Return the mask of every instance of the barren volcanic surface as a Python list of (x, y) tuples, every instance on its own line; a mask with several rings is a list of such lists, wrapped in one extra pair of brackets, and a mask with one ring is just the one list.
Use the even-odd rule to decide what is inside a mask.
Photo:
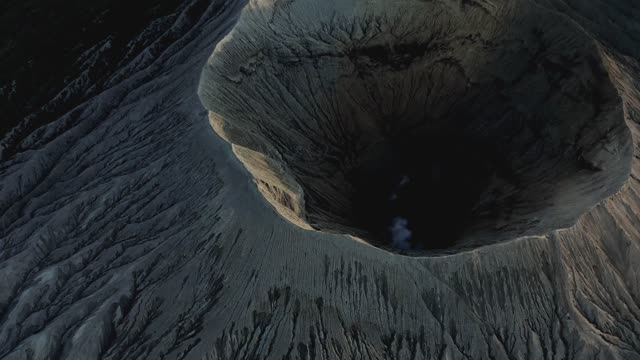
[(630, 0), (370, 1), (251, 0), (247, 2), (186, 0), (174, 10), (164, 9), (123, 47), (111, 50), (101, 38), (69, 69), (52, 69), (67, 85), (31, 116), (26, 117), (0, 139), (0, 359), (640, 359), (640, 7)]

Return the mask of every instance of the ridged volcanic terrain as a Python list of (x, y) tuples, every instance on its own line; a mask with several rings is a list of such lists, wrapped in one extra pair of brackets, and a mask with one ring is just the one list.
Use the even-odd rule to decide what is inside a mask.
[[(416, 40), (393, 49), (353, 44), (360, 34), (371, 34), (348, 20), (376, 12), (379, 2), (314, 2), (303, 0), (234, 2), (189, 0), (130, 38), (131, 52), (103, 64), (101, 42), (77, 63), (65, 89), (43, 106), (56, 116), (34, 125), (28, 116), (3, 135), (0, 145), (0, 359), (640, 359), (640, 7), (629, 0), (432, 1), (399, 1), (387, 14), (398, 12), (415, 20), (388, 33), (412, 33)], [(416, 160), (409, 155), (428, 149), (469, 165), (449, 171), (458, 177), (477, 173), (505, 174), (524, 197), (498, 207), (515, 216), (473, 214), (458, 249), (439, 257), (422, 250), (404, 257), (377, 241), (372, 227), (333, 203), (362, 204), (344, 190), (358, 184), (358, 176), (336, 176), (346, 187), (305, 180), (340, 166), (344, 153), (333, 153), (322, 131), (333, 131), (334, 139), (357, 134), (367, 146), (376, 135), (383, 145), (366, 157), (357, 151), (351, 160), (361, 173), (375, 172), (367, 158)], [(391, 92), (406, 91), (411, 83), (421, 96), (407, 96), (411, 117), (377, 118), (363, 86), (381, 86)], [(468, 157), (463, 144), (485, 141), (492, 130), (481, 126), (485, 119), (495, 119), (495, 136), (507, 132), (501, 121), (532, 109), (534, 117), (509, 130), (524, 137), (504, 137)], [(437, 136), (415, 130), (402, 147), (385, 123), (405, 124), (425, 117), (416, 110), (421, 99), (427, 100)], [(350, 107), (350, 129), (312, 128)], [(427, 97), (427, 82), (403, 82), (401, 73), (418, 73), (420, 69), (440, 83)], [(444, 43), (434, 49), (420, 45), (425, 34), (405, 25), (436, 29)], [(438, 106), (458, 99), (466, 105), (449, 114)], [(509, 187), (489, 175), (478, 181), (503, 190)], [(284, 190), (292, 192), (291, 207), (281, 208)], [(434, 10), (434, 17), (401, 8)], [(370, 75), (347, 72), (349, 62), (354, 70), (370, 69)], [(413, 161), (400, 162), (402, 171), (413, 171)], [(497, 166), (505, 155), (517, 163)], [(433, 223), (438, 233), (446, 234), (446, 226)], [(467, 129), (460, 143), (455, 128)], [(421, 21), (438, 18), (438, 28)], [(443, 158), (435, 155), (426, 160), (433, 165)], [(344, 16), (326, 16), (331, 7)], [(485, 186), (473, 194), (484, 200)], [(239, 120), (249, 124), (231, 132)], [(526, 224), (531, 217), (540, 217), (539, 223)], [(523, 128), (542, 132), (531, 137)], [(326, 81), (332, 67), (333, 87)], [(93, 87), (97, 68), (100, 86)], [(333, 162), (317, 156), (334, 155)]]

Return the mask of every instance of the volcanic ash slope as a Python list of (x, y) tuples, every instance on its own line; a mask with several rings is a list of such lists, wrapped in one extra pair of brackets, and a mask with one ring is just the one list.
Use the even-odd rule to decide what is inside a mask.
[[(104, 68), (98, 60), (90, 65), (112, 75), (102, 89), (54, 113), (64, 114), (32, 132), (24, 125), (0, 141), (3, 151), (0, 166), (0, 359), (640, 359), (640, 161), (638, 145), (640, 113), (640, 9), (633, 1), (398, 1), (384, 5), (380, 2), (260, 1), (236, 2), (188, 0), (176, 13), (158, 20), (131, 41), (132, 53)], [(353, 196), (343, 190), (356, 188), (348, 170), (386, 152), (388, 138), (429, 114), (438, 129), (464, 129), (469, 134), (499, 136), (509, 129), (523, 137), (500, 143), (515, 162), (506, 164), (517, 175), (515, 202), (499, 202), (516, 217), (492, 214), (468, 225), (452, 255), (432, 257), (428, 252), (402, 256), (392, 253), (352, 216)], [(398, 92), (398, 98), (379, 96), (381, 109), (407, 108), (409, 115), (394, 129), (373, 107), (370, 97), (382, 91)], [(417, 41), (436, 28), (434, 47), (386, 46), (406, 36)], [(505, 115), (536, 110), (516, 127), (507, 127), (496, 110)], [(382, 144), (367, 157), (342, 146), (359, 142)], [(369, 49), (362, 38), (382, 33), (379, 48)], [(75, 88), (93, 86), (82, 77), (68, 83)], [(380, 22), (352, 22), (370, 15), (385, 18)], [(328, 127), (339, 113), (345, 128)], [(218, 132), (235, 145), (231, 147), (213, 132), (208, 117)], [(545, 136), (528, 136), (527, 125)], [(311, 180), (320, 174), (329, 180), (323, 184)], [(507, 188), (492, 180), (486, 183), (500, 190)], [(421, 74), (431, 82), (411, 81)], [(360, 71), (365, 82), (348, 70)], [(420, 96), (403, 96), (415, 89)], [(421, 98), (426, 111), (418, 111)], [(558, 183), (564, 191), (552, 192)]]

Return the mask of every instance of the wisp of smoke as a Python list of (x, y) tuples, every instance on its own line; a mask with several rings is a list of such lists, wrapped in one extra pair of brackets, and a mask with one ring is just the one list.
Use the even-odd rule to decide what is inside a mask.
[(403, 250), (409, 250), (411, 246), (410, 245), (410, 241), (412, 233), (408, 228), (408, 219), (401, 217), (395, 217), (392, 221), (392, 223), (389, 229), (391, 233), (392, 243), (392, 247)]

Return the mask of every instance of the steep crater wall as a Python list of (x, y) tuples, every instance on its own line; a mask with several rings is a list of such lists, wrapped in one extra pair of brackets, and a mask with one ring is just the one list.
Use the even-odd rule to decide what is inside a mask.
[(217, 47), (203, 71), (199, 92), (215, 131), (232, 144), (235, 153), (253, 175), (263, 195), (283, 217), (304, 228), (352, 235), (376, 246), (413, 255), (450, 253), (570, 226), (583, 212), (619, 189), (628, 176), (632, 142), (624, 120), (622, 102), (610, 80), (599, 49), (592, 40), (566, 20), (522, 1), (492, 6), (461, 6), (446, 2), (399, 1), (389, 5), (382, 1), (326, 3), (299, 0), (290, 2), (284, 13), (270, 1), (252, 1), (245, 9), (236, 27)]

